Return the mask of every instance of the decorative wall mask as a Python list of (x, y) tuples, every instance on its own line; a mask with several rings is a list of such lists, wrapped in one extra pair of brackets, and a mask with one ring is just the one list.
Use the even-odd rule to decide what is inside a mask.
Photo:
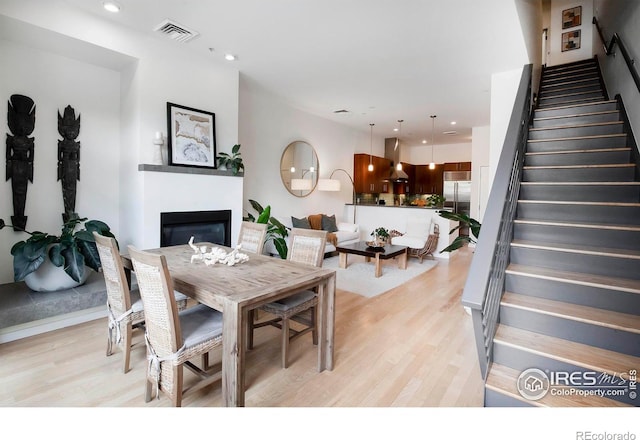
[(6, 146), (6, 180), (11, 179), (12, 184), (13, 206), (14, 214), (11, 218), (15, 230), (22, 230), (26, 229), (27, 218), (24, 214), (28, 183), (33, 181), (34, 138), (27, 137), (33, 132), (35, 125), (35, 113), (36, 107), (34, 102), (30, 97), (15, 94), (11, 96), (8, 102), (8, 109), (7, 116), (8, 126), (13, 135), (7, 133)]
[(71, 218), (75, 216), (76, 188), (77, 183), (80, 179), (80, 142), (75, 142), (80, 130), (80, 115), (76, 118), (74, 109), (69, 105), (65, 108), (63, 117), (58, 111), (58, 132), (64, 138), (58, 141), (58, 159), (57, 178), (62, 181), (62, 188), (64, 208), (63, 221), (66, 222)]

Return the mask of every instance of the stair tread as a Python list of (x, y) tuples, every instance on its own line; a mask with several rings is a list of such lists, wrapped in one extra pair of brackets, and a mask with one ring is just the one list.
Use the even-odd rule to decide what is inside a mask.
[(528, 142), (529, 143), (554, 142), (570, 140), (578, 140), (597, 139), (616, 138), (625, 137), (628, 135), (625, 133), (620, 133), (616, 134), (591, 135), (584, 136), (568, 137), (557, 138), (543, 139), (532, 139), (534, 140), (529, 139)]
[[(562, 104), (567, 105), (577, 104), (584, 103), (593, 103), (598, 102), (602, 100), (602, 97), (594, 97), (590, 98), (586, 98), (571, 100), (563, 101)], [(542, 110), (545, 110), (551, 108), (552, 104), (553, 105), (558, 103), (551, 103), (549, 104), (540, 104), (538, 108)]]
[(573, 205), (596, 206), (601, 206), (624, 207), (640, 207), (640, 203), (632, 202), (607, 202), (585, 201), (552, 200), (526, 200), (520, 199), (517, 203), (536, 204), (544, 204), (567, 205)]
[(511, 246), (532, 248), (537, 249), (563, 251), (582, 254), (591, 255), (608, 256), (613, 257), (635, 259), (640, 259), (640, 250), (636, 250), (613, 248), (608, 248), (597, 246), (577, 245), (573, 244), (555, 243), (542, 242), (538, 241), (520, 240), (512, 240)]
[(589, 396), (575, 395), (565, 396), (548, 393), (540, 399), (535, 401), (528, 400), (521, 396), (517, 388), (517, 381), (521, 372), (503, 365), (494, 362), (491, 366), (485, 384), (487, 388), (499, 393), (504, 394), (516, 399), (530, 404), (534, 406), (545, 407), (630, 407), (630, 405), (611, 399), (599, 396)]
[(543, 121), (559, 119), (577, 118), (578, 117), (592, 116), (605, 115), (610, 114), (619, 113), (619, 110), (607, 110), (609, 111), (592, 112), (580, 113), (568, 115), (551, 116), (545, 117), (533, 118), (533, 122), (539, 121)]
[(505, 292), (501, 301), (501, 304), (507, 307), (512, 307), (558, 317), (569, 320), (592, 324), (617, 330), (640, 334), (640, 317), (635, 315), (617, 312), (591, 307), (558, 301), (510, 292)]
[(528, 170), (554, 169), (569, 169), (592, 168), (631, 168), (637, 166), (633, 163), (616, 163), (612, 164), (590, 164), (568, 165), (544, 165), (528, 166), (524, 166), (523, 169)]
[(574, 97), (578, 97), (584, 95), (588, 95), (596, 93), (603, 95), (602, 91), (600, 90), (596, 90), (592, 91), (583, 91), (571, 93), (560, 94), (541, 97), (539, 99), (540, 101), (544, 100), (548, 100), (561, 98)]
[(575, 272), (557, 270), (555, 269), (513, 264), (509, 264), (505, 273), (515, 274), (555, 281), (560, 281), (573, 284), (602, 288), (608, 288), (624, 292), (640, 294), (640, 280), (628, 279)]
[(549, 226), (558, 226), (580, 228), (596, 229), (617, 230), (637, 232), (640, 232), (640, 226), (636, 225), (609, 223), (599, 223), (567, 221), (558, 221), (523, 219), (517, 218), (513, 223), (528, 224), (535, 224)]
[(615, 100), (601, 100), (603, 101), (585, 103), (570, 105), (560, 105), (553, 107), (548, 107), (544, 108), (544, 111), (548, 111), (557, 109), (576, 108), (582, 107), (585, 106), (601, 104), (610, 104), (617, 103), (617, 101)]
[(527, 156), (535, 156), (552, 155), (573, 154), (586, 153), (584, 154), (591, 153), (616, 152), (620, 152), (631, 151), (631, 147), (618, 147), (614, 148), (608, 148), (586, 149), (563, 150), (555, 151), (531, 152), (524, 153)]
[(606, 122), (598, 122), (582, 124), (578, 124), (563, 126), (556, 126), (533, 128), (528, 129), (531, 132), (535, 132), (555, 130), (561, 130), (570, 129), (591, 127), (610, 126), (622, 125), (624, 121), (608, 121)]
[(622, 373), (627, 373), (631, 369), (636, 369), (640, 363), (640, 358), (621, 353), (563, 339), (500, 324), (494, 338), (494, 343), (499, 343), (539, 355), (594, 371), (606, 373), (617, 377)]

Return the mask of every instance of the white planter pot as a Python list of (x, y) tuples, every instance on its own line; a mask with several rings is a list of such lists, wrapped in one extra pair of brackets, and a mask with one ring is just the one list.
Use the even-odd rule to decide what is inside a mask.
[(35, 271), (26, 276), (24, 280), (26, 284), (31, 290), (41, 292), (50, 292), (60, 290), (64, 290), (79, 286), (85, 283), (91, 271), (91, 268), (85, 266), (84, 275), (78, 283), (65, 272), (63, 267), (58, 267), (53, 264), (49, 258), (45, 258), (44, 263)]

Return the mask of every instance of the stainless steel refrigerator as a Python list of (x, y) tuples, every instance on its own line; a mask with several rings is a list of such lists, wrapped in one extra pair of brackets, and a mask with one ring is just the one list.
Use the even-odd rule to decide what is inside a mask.
[[(471, 171), (446, 171), (444, 174), (443, 196), (445, 197), (444, 207), (453, 209), (454, 212), (462, 213), (470, 216), (471, 180)], [(468, 227), (464, 227), (459, 230), (460, 235), (469, 235)]]

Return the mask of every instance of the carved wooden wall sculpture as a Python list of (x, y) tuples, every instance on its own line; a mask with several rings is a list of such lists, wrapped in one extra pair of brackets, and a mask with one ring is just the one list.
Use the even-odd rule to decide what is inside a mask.
[(24, 214), (28, 184), (29, 181), (33, 183), (34, 138), (27, 137), (33, 132), (35, 125), (35, 113), (36, 107), (34, 102), (30, 97), (15, 94), (11, 96), (8, 105), (7, 119), (9, 128), (13, 135), (7, 133), (6, 146), (6, 180), (11, 180), (12, 184), (13, 206), (14, 214), (11, 218), (15, 230), (25, 230), (27, 218)]
[(64, 208), (63, 221), (66, 222), (71, 218), (76, 216), (75, 209), (77, 180), (80, 181), (80, 142), (75, 142), (80, 130), (80, 115), (76, 118), (74, 109), (69, 105), (65, 108), (63, 117), (58, 111), (58, 130), (63, 139), (58, 141), (58, 165), (57, 172), (58, 180), (62, 180), (62, 188)]

